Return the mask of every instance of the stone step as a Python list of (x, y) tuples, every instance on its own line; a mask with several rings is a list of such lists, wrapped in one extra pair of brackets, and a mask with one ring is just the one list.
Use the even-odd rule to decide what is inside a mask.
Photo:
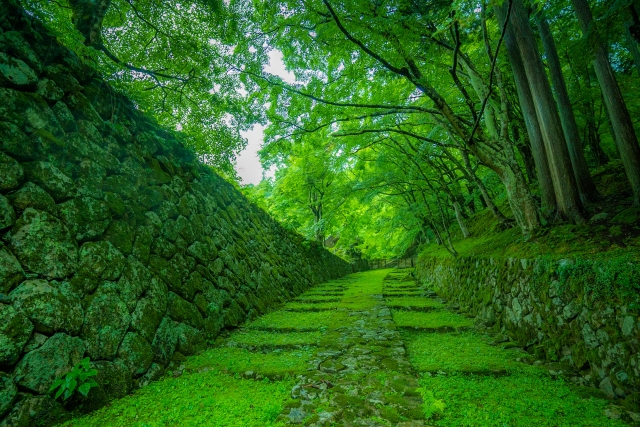
[(296, 298), (294, 301), (302, 303), (313, 304), (320, 303), (324, 303), (339, 302), (342, 300), (338, 298), (317, 299)]
[(307, 312), (319, 312), (332, 311), (336, 311), (337, 308), (318, 308), (310, 307), (308, 308), (285, 308), (281, 309), (281, 311), (292, 312), (296, 312), (300, 313)]
[(452, 333), (463, 332), (473, 330), (473, 328), (464, 326), (456, 328), (449, 326), (443, 326), (435, 328), (430, 327), (414, 326), (396, 326), (399, 330), (406, 331), (422, 332), (431, 333)]
[(408, 311), (425, 312), (439, 310), (441, 309), (437, 307), (413, 306), (406, 306), (392, 305), (388, 305), (387, 307), (392, 310), (403, 311)]

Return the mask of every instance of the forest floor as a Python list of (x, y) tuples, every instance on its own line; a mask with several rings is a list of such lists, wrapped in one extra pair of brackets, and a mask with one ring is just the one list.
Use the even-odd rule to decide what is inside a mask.
[[(631, 192), (619, 161), (613, 161), (592, 174), (599, 191), (599, 200), (586, 206), (586, 222), (582, 224), (570, 224), (560, 218), (547, 218), (541, 228), (526, 240), (518, 227), (501, 230), (495, 218), (488, 209), (483, 209), (466, 219), (466, 224), (470, 233), (470, 237), (464, 238), (457, 223), (452, 224), (447, 231), (451, 237), (455, 249), (460, 256), (484, 256), (526, 258), (542, 257), (560, 259), (568, 257), (601, 260), (620, 258), (636, 262), (640, 261), (640, 208), (632, 206)], [(420, 253), (429, 256), (452, 256), (444, 247), (433, 242), (420, 247)], [(505, 198), (496, 201), (500, 210), (508, 217), (512, 214)]]
[(187, 360), (160, 380), (91, 414), (67, 422), (64, 426), (131, 426), (135, 427), (176, 426), (215, 426), (262, 427), (294, 424), (308, 426), (455, 426), (536, 427), (625, 426), (622, 421), (609, 418), (615, 410), (597, 389), (572, 385), (523, 351), (475, 329), (471, 320), (454, 312), (432, 292), (418, 287), (406, 270), (373, 270), (316, 286), (281, 308), (220, 337), (212, 348)]

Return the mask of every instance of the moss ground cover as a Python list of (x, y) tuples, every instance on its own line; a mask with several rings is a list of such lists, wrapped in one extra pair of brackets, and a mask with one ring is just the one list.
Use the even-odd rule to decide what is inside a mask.
[[(387, 349), (358, 334), (363, 326), (353, 327), (382, 305), (433, 308), (430, 312), (391, 310), (396, 326), (438, 329), (472, 327), (472, 320), (446, 310), (440, 302), (423, 297), (380, 297), (389, 287), (389, 282), (382, 282), (390, 270), (351, 275), (349, 284), (339, 302), (310, 304), (290, 303), (283, 308), (331, 305), (335, 310), (323, 312), (272, 312), (217, 340), (214, 347), (186, 360), (184, 374), (177, 378), (167, 377), (90, 415), (67, 422), (66, 427), (108, 427), (205, 426), (272, 427), (286, 425), (290, 408), (297, 408), (301, 403), (290, 396), (299, 374), (308, 375), (311, 361), (324, 369), (343, 369), (339, 359), (315, 363), (323, 347), (334, 350), (350, 348), (358, 355), (368, 348), (373, 356)], [(439, 333), (405, 330), (400, 334), (413, 369), (420, 373), (419, 383), (411, 386), (410, 394), (420, 390), (424, 399), (424, 415), (420, 405), (408, 410), (405, 380), (399, 362), (384, 355), (373, 371), (369, 368), (336, 377), (333, 388), (327, 390), (330, 403), (351, 417), (357, 417), (364, 409), (373, 410), (382, 426), (387, 420), (393, 425), (407, 419), (427, 418), (427, 425), (446, 427), (619, 427), (627, 424), (604, 417), (603, 410), (609, 402), (599, 398), (597, 393), (584, 393), (560, 380), (552, 379), (546, 370), (515, 361), (521, 354), (488, 344), (489, 337), (474, 331)], [(382, 403), (372, 409), (369, 400), (357, 396), (369, 396), (381, 387), (385, 388), (379, 399)], [(306, 422), (317, 421), (326, 408), (322, 404), (306, 415)], [(344, 365), (350, 364), (351, 356), (344, 354)], [(248, 370), (255, 374), (254, 379), (244, 378)], [(402, 279), (406, 274), (395, 273), (392, 277)], [(310, 332), (295, 331), (310, 328), (317, 329)], [(406, 408), (398, 413), (395, 405)], [(441, 415), (429, 419), (436, 412)]]
[(327, 326), (332, 312), (308, 312), (302, 313), (292, 312), (276, 311), (261, 317), (247, 325), (248, 328), (263, 328), (286, 329), (317, 329)]
[(465, 332), (453, 334), (440, 334), (413, 332), (404, 332), (403, 335), (411, 363), (420, 372), (432, 372), (443, 371), (449, 373), (460, 371), (467, 372), (477, 372), (503, 370), (516, 370), (526, 366), (516, 361), (517, 353), (505, 351), (500, 347), (489, 346), (487, 339), (474, 332)]
[(178, 378), (168, 378), (150, 385), (89, 415), (69, 421), (64, 427), (193, 427), (200, 426), (223, 427), (263, 427), (284, 425), (274, 421), (288, 401), (293, 381), (289, 380), (274, 382), (239, 379), (214, 371), (209, 371), (183, 375)]
[(320, 332), (298, 332), (282, 333), (266, 331), (261, 331), (243, 330), (233, 334), (226, 343), (231, 344), (236, 343), (236, 344), (252, 346), (266, 346), (309, 345), (313, 345), (318, 342), (322, 335)]
[(266, 353), (252, 352), (242, 348), (232, 347), (215, 347), (189, 359), (185, 362), (186, 370), (201, 371), (207, 368), (231, 374), (242, 373), (250, 371), (272, 378), (276, 376), (292, 376), (305, 370), (307, 366), (307, 362), (313, 353), (312, 349), (306, 348), (276, 351)]
[(472, 327), (473, 323), (471, 320), (460, 315), (445, 311), (421, 312), (393, 311), (393, 318), (397, 326), (404, 327), (429, 328), (435, 329), (444, 327), (459, 328)]
[(291, 302), (282, 307), (285, 310), (291, 309), (298, 310), (317, 310), (326, 309), (328, 310), (337, 308), (340, 304), (336, 302), (304, 303), (305, 302)]
[(423, 297), (387, 297), (386, 299), (389, 306), (416, 307), (440, 308), (444, 308), (444, 304), (434, 300)]
[(603, 413), (603, 408), (608, 402), (602, 399), (582, 397), (561, 380), (553, 380), (545, 370), (529, 367), (519, 374), (503, 377), (454, 375), (450, 376), (423, 376), (420, 380), (421, 387), (433, 393), (436, 399), (442, 399), (447, 405), (441, 420), (431, 422), (434, 426), (459, 427), (595, 427), (609, 427), (626, 426), (623, 422), (606, 418)]

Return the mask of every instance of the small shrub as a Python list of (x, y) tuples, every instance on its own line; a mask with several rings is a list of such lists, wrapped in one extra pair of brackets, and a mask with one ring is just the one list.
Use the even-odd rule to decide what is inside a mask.
[(432, 391), (422, 388), (418, 388), (417, 391), (420, 392), (423, 398), (423, 412), (425, 416), (425, 419), (439, 419), (443, 415), (446, 405), (442, 399), (436, 399)]
[(57, 388), (54, 399), (58, 399), (62, 394), (65, 401), (72, 396), (76, 390), (81, 394), (86, 397), (92, 387), (95, 387), (99, 385), (90, 377), (97, 375), (97, 370), (90, 368), (90, 358), (87, 357), (77, 364), (71, 371), (66, 374), (65, 378), (60, 378), (55, 381), (48, 392), (52, 392)]

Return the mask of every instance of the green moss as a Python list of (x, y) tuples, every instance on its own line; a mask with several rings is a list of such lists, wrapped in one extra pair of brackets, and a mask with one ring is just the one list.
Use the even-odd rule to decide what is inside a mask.
[(240, 374), (250, 371), (272, 378), (276, 376), (290, 376), (307, 371), (307, 362), (313, 353), (312, 349), (299, 349), (288, 351), (276, 351), (268, 353), (257, 353), (234, 347), (216, 347), (208, 350), (187, 360), (185, 364), (187, 370), (194, 371), (201, 371), (207, 368), (225, 373)]
[(387, 297), (387, 304), (391, 306), (412, 307), (435, 308), (440, 308), (444, 307), (444, 304), (429, 298), (421, 297)]
[(444, 400), (446, 407), (442, 419), (431, 423), (436, 426), (459, 427), (475, 426), (490, 427), (580, 427), (625, 426), (622, 421), (609, 419), (604, 416), (603, 409), (609, 402), (603, 399), (591, 398), (584, 398), (561, 380), (553, 380), (545, 370), (528, 367), (519, 374), (503, 377), (455, 375), (449, 376), (423, 376), (420, 380), (420, 384), (424, 390), (433, 392), (435, 398)]
[(168, 378), (152, 384), (89, 415), (69, 421), (63, 426), (68, 427), (122, 427), (199, 426), (205, 425), (214, 427), (231, 426), (261, 427), (284, 425), (274, 421), (290, 398), (289, 394), (294, 382), (290, 380), (274, 382), (238, 379), (213, 371), (191, 374), (186, 374), (178, 378)]
[(403, 334), (410, 361), (418, 371), (431, 372), (444, 371), (448, 373), (459, 371), (468, 372), (490, 372), (500, 370), (512, 370), (522, 368), (522, 364), (515, 361), (517, 354), (505, 351), (498, 347), (491, 346), (487, 343), (490, 338), (481, 336), (474, 332), (469, 332), (454, 334), (440, 334), (407, 332)]
[(328, 325), (331, 316), (331, 312), (308, 312), (304, 313), (277, 311), (268, 314), (248, 324), (247, 328), (255, 328), (294, 329), (300, 329), (304, 330), (311, 329), (318, 329)]
[(436, 329), (446, 327), (456, 328), (468, 327), (472, 327), (473, 323), (471, 320), (459, 315), (447, 311), (425, 312), (417, 312), (395, 311), (393, 313), (393, 319), (397, 326), (404, 327), (429, 328)]
[(310, 310), (334, 309), (340, 305), (336, 302), (328, 303), (308, 303), (296, 302), (292, 302), (287, 304), (282, 308), (286, 309), (305, 310)]
[(241, 331), (232, 335), (227, 341), (243, 345), (258, 346), (270, 345), (275, 346), (298, 345), (314, 345), (321, 339), (322, 335), (320, 332), (299, 332), (281, 333), (262, 331)]

